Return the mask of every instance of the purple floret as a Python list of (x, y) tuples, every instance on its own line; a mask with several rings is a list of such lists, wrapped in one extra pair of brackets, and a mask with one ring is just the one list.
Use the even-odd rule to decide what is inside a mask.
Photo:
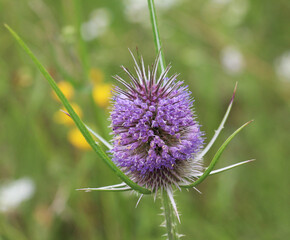
[(203, 132), (200, 131), (200, 125), (196, 122), (193, 110), (193, 101), (190, 97), (191, 93), (186, 86), (182, 86), (183, 82), (177, 81), (177, 74), (176, 74), (167, 79), (166, 75), (170, 68), (169, 66), (162, 75), (157, 79), (156, 75), (158, 59), (154, 63), (152, 71), (146, 75), (144, 68), (140, 67), (136, 64), (136, 72), (138, 77), (134, 77), (126, 68), (123, 68), (129, 76), (132, 81), (130, 85), (118, 76), (114, 77), (125, 86), (125, 91), (117, 87), (114, 99), (114, 105), (111, 113), (112, 127), (114, 136), (112, 153), (114, 162), (128, 173), (137, 182), (153, 189), (158, 190), (159, 187), (178, 182), (189, 176), (183, 174), (188, 170), (179, 168), (187, 167), (194, 157), (203, 147)]

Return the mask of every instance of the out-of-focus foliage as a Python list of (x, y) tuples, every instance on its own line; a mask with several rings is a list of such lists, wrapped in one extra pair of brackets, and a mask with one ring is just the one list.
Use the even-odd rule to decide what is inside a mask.
[[(290, 53), (290, 2), (286, 0), (181, 0), (156, 0), (161, 33), (166, 61), (172, 63), (174, 72), (179, 72), (194, 94), (197, 114), (208, 139), (212, 136), (229, 102), (235, 82), (239, 82), (237, 96), (229, 119), (216, 147), (235, 129), (253, 117), (256, 121), (232, 142), (219, 163), (220, 167), (247, 159), (256, 158), (256, 162), (223, 174), (211, 177), (200, 186), (201, 195), (194, 191), (178, 193), (176, 197), (181, 214), (180, 232), (186, 235), (185, 239), (286, 239), (290, 234), (289, 158)], [(81, 187), (96, 187), (120, 182), (102, 161), (96, 158), (93, 152), (88, 150), (71, 125), (61, 121), (55, 115), (62, 106), (54, 98), (49, 87), (36, 68), (3, 27), (0, 28), (0, 153), (0, 239), (22, 240), (71, 239), (159, 239), (163, 231), (159, 226), (163, 218), (158, 216), (160, 203), (153, 203), (152, 197), (144, 197), (136, 209), (137, 197), (126, 193), (87, 193), (74, 191)], [(137, 45), (149, 65), (155, 57), (155, 52), (145, 0), (49, 1), (38, 0), (14, 1), (0, 0), (0, 22), (10, 24), (28, 44), (58, 82), (65, 82), (72, 100), (83, 114), (82, 119), (109, 141), (109, 103), (105, 98), (110, 95), (109, 87), (116, 82), (110, 76), (121, 73), (119, 65), (132, 66), (132, 61), (127, 48), (134, 49)], [(8, 195), (12, 200), (7, 204)]]

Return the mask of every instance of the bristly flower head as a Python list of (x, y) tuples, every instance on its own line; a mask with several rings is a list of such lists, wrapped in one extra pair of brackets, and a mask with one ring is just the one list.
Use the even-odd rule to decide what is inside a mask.
[(113, 99), (113, 108), (111, 114), (112, 128), (114, 136), (112, 153), (113, 155), (113, 161), (137, 183), (156, 192), (160, 189), (167, 189), (174, 185), (178, 187), (180, 183), (186, 183), (193, 178), (199, 175), (202, 172), (201, 159), (195, 159), (196, 154), (199, 153), (203, 146), (203, 134), (194, 114), (193, 107), (193, 100), (187, 86), (184, 86), (182, 81), (177, 81), (178, 73), (167, 78), (170, 66), (158, 77), (157, 72), (160, 56), (159, 54), (152, 67), (148, 67), (148, 71), (145, 70), (143, 58), (139, 59), (139, 65), (132, 54), (135, 64), (136, 77), (126, 68), (122, 66), (123, 69), (127, 74), (132, 82), (128, 83), (118, 76), (114, 76), (126, 89), (116, 87)]

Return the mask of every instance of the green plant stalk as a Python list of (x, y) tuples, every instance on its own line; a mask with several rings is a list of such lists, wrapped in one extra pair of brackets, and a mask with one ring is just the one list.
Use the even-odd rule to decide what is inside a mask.
[(73, 3), (74, 1), (75, 20), (77, 34), (78, 40), (78, 44), (80, 57), (84, 73), (83, 71), (84, 80), (87, 80), (89, 76), (89, 60), (87, 48), (86, 44), (84, 40), (81, 35), (82, 14), (81, 12), (82, 8), (81, 3), (83, 1), (79, 0), (74, 0)]
[(5, 26), (9, 31), (18, 43), (28, 55), (36, 65), (42, 74), (48, 82), (61, 101), (73, 120), (76, 125), (88, 143), (97, 154), (115, 173), (119, 177), (129, 186), (133, 189), (140, 193), (145, 194), (149, 194), (152, 192), (147, 189), (140, 186), (129, 178), (116, 166), (102, 149), (97, 145), (92, 137), (79, 117), (75, 112), (70, 104), (64, 95), (58, 87), (54, 80), (44, 67), (39, 61), (28, 47), (18, 35), (17, 33), (12, 30), (9, 26), (5, 24)]
[(160, 38), (158, 25), (156, 13), (155, 8), (154, 0), (148, 0), (148, 8), (149, 10), (152, 27), (154, 40), (156, 53), (158, 54), (160, 50), (160, 57), (159, 72), (160, 74), (165, 71), (166, 65), (165, 60), (163, 52), (162, 45)]
[[(148, 8), (149, 10), (152, 27), (156, 53), (159, 54), (160, 52), (159, 72), (160, 74), (165, 71), (166, 65), (163, 51), (159, 33), (159, 29), (158, 25), (156, 12), (155, 7), (154, 0), (148, 0)], [(166, 228), (168, 237), (168, 240), (176, 240), (177, 238), (175, 219), (175, 216), (167, 193), (165, 190), (160, 194), (161, 196), (165, 219)]]
[(169, 198), (169, 197), (165, 189), (163, 191), (161, 194), (162, 204), (164, 213), (165, 221), (165, 225), (167, 232), (167, 239), (170, 240), (177, 240), (176, 225), (175, 219), (176, 220)]

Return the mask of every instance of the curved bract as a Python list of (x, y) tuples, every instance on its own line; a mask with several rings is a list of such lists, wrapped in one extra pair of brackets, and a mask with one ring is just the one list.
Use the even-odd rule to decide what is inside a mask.
[(208, 177), (215, 166), (221, 155), (227, 146), (236, 135), (245, 127), (253, 121), (253, 120), (246, 123), (236, 130), (222, 145), (218, 150), (214, 156), (210, 164), (203, 174), (197, 180), (190, 184), (186, 185), (181, 185), (182, 188), (190, 188), (194, 187), (198, 185), (202, 182)]

